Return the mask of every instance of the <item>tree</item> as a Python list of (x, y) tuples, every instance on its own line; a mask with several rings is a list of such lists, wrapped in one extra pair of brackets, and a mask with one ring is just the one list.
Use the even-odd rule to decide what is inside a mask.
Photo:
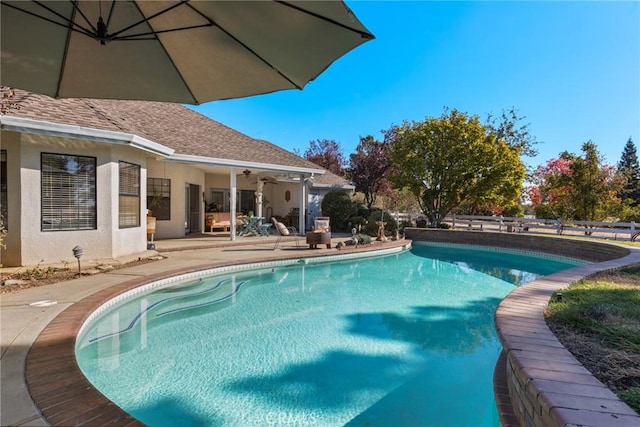
[(521, 155), (529, 157), (536, 157), (537, 151), (534, 147), (538, 142), (534, 136), (530, 134), (529, 124), (519, 125), (519, 122), (527, 118), (523, 116), (519, 117), (516, 109), (513, 107), (507, 111), (503, 111), (499, 118), (489, 115), (487, 118), (486, 125), (496, 136), (497, 140), (504, 140), (510, 147), (519, 149)]
[(552, 159), (547, 161), (545, 166), (539, 166), (532, 174), (531, 179), (533, 184), (529, 189), (529, 197), (532, 202), (532, 206), (535, 211), (538, 218), (552, 218), (560, 220), (564, 223), (574, 218), (575, 214), (575, 206), (572, 200), (571, 174), (573, 173), (570, 166), (573, 156), (568, 152), (564, 152), (556, 159)]
[(344, 166), (347, 164), (346, 159), (338, 142), (333, 140), (321, 139), (310, 141), (310, 146), (304, 153), (303, 157), (308, 160), (339, 176), (344, 176)]
[(620, 203), (616, 195), (622, 186), (622, 182), (616, 175), (616, 169), (609, 165), (605, 165), (596, 145), (591, 141), (587, 141), (582, 146), (583, 155), (574, 159), (572, 166), (575, 189), (576, 219), (591, 221), (603, 219), (607, 216), (609, 205), (613, 203)]
[(636, 147), (631, 138), (629, 138), (625, 146), (618, 165), (618, 171), (624, 179), (624, 186), (617, 196), (624, 202), (628, 202), (632, 206), (637, 206), (640, 202), (640, 167), (636, 151)]
[(371, 136), (365, 137), (361, 137), (355, 153), (350, 155), (350, 167), (348, 175), (355, 186), (355, 191), (364, 193), (366, 206), (370, 208), (375, 204), (378, 194), (389, 194), (391, 188), (389, 180), (387, 178), (387, 174), (391, 167), (391, 162), (389, 148), (389, 143), (377, 141)]
[(478, 116), (471, 116), (456, 110), (445, 110), (440, 118), (428, 118), (421, 122), (404, 123), (387, 131), (386, 137), (391, 143), (391, 156), (394, 167), (391, 180), (396, 187), (409, 189), (419, 202), (422, 210), (430, 219), (432, 226), (437, 226), (448, 213), (463, 203), (468, 203), (473, 206), (488, 203), (499, 205), (511, 204), (519, 198), (526, 171), (520, 158), (521, 148), (517, 144), (511, 145), (492, 128), (481, 124)]
[(548, 161), (546, 167), (539, 167), (533, 174), (534, 185), (530, 190), (530, 197), (536, 210), (536, 216), (546, 216), (550, 214), (563, 222), (571, 220), (583, 220), (592, 221), (604, 219), (620, 201), (616, 196), (623, 185), (623, 181), (614, 167), (605, 164), (595, 145), (592, 141), (587, 141), (582, 146), (583, 155), (579, 156), (565, 151), (561, 153), (559, 158)]

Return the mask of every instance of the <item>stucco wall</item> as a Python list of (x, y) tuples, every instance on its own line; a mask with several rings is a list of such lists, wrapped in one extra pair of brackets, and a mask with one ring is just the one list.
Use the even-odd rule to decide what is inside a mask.
[(20, 145), (20, 134), (13, 132), (2, 132), (0, 135), (0, 148), (7, 151), (8, 211), (5, 226), (7, 230), (7, 234), (4, 241), (6, 249), (0, 248), (0, 265), (11, 266), (20, 265), (21, 253), (21, 214), (20, 204), (21, 196), (20, 167), (21, 158)]
[[(147, 177), (154, 178), (163, 178), (171, 180), (171, 211), (170, 220), (158, 220), (156, 224), (156, 231), (155, 238), (159, 239), (170, 238), (177, 238), (185, 236), (185, 214), (186, 184), (200, 185), (200, 194), (199, 199), (201, 214), (200, 223), (200, 230), (202, 230), (204, 222), (203, 213), (205, 208), (201, 198), (201, 192), (208, 193), (208, 187), (205, 186), (205, 172), (196, 166), (165, 162), (160, 162), (150, 159), (147, 161)], [(146, 207), (146, 176), (144, 181), (145, 191), (145, 198), (143, 202), (143, 207)]]
[[(146, 194), (146, 186), (142, 185), (141, 200), (141, 226), (125, 229), (118, 229), (118, 160), (127, 161), (141, 166), (141, 182), (146, 182), (145, 172), (146, 153), (129, 147), (81, 140), (58, 138), (41, 135), (21, 134), (2, 132), (2, 141), (12, 168), (8, 178), (9, 210), (11, 233), (6, 242), (8, 247), (3, 252), (2, 263), (6, 266), (45, 264), (56, 264), (62, 261), (75, 261), (72, 250), (77, 244), (84, 249), (83, 260), (104, 260), (140, 252), (146, 250), (146, 228), (143, 211)], [(93, 230), (55, 231), (41, 231), (41, 156), (42, 152), (96, 157), (96, 194), (97, 228)], [(18, 173), (13, 168), (19, 168)]]
[[(106, 230), (111, 230), (112, 244), (111, 258), (116, 258), (134, 253), (138, 253), (146, 250), (147, 239), (146, 232), (146, 171), (147, 154), (139, 150), (135, 150), (122, 146), (114, 146), (105, 153), (110, 156), (109, 161), (99, 168), (105, 168), (99, 175), (104, 172), (105, 178), (109, 180), (111, 190), (104, 194), (98, 194), (99, 209), (105, 211), (105, 216), (111, 219), (102, 224), (98, 215), (98, 228), (101, 232), (104, 226)], [(141, 186), (140, 191), (140, 227), (124, 228), (120, 229), (118, 212), (119, 206), (119, 161), (126, 161), (141, 166), (140, 175)], [(100, 181), (98, 181), (98, 189), (100, 189)], [(100, 207), (100, 200), (104, 202)]]

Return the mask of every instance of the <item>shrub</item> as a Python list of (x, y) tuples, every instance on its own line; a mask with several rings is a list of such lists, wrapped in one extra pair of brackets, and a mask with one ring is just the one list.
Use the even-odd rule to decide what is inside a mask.
[(521, 205), (517, 204), (518, 203), (514, 203), (510, 205), (505, 207), (502, 213), (502, 216), (509, 217), (523, 217), (524, 215), (524, 211)]
[(366, 220), (364, 217), (360, 216), (355, 216), (348, 219), (348, 223), (347, 226), (353, 228), (358, 228), (358, 226), (362, 227), (366, 224)]
[(329, 216), (332, 229), (341, 230), (346, 230), (348, 219), (352, 216), (353, 210), (353, 205), (348, 193), (342, 190), (331, 190), (323, 197), (321, 205), (323, 216)]
[(358, 234), (354, 237), (356, 237), (358, 241), (358, 244), (370, 244), (372, 240), (372, 237), (366, 234)]
[(396, 234), (397, 222), (388, 212), (384, 211), (384, 215), (380, 209), (372, 209), (370, 215), (367, 220), (367, 223), (363, 230), (367, 234), (371, 236), (377, 236), (378, 230), (378, 224), (375, 223), (383, 218), (385, 223), (385, 236), (393, 236)]

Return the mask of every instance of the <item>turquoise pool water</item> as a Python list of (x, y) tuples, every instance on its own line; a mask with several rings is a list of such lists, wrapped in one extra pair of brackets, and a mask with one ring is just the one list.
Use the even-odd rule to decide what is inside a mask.
[(414, 246), (412, 250), (396, 254), (328, 263), (300, 263), (184, 280), (127, 300), (107, 310), (83, 329), (75, 351), (82, 371), (99, 390), (132, 415), (150, 426), (197, 426), (212, 425), (245, 426), (410, 426), (500, 426), (492, 391), (492, 374), (501, 346), (494, 330), (493, 314), (500, 300), (518, 284), (580, 264), (572, 261), (464, 247)]

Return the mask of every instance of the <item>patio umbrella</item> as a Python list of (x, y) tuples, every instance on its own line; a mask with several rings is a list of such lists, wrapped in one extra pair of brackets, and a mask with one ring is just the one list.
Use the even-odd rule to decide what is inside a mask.
[(205, 1), (201, 0), (143, 1), (7, 1), (1, 0), (1, 57), (0, 84), (57, 97), (71, 97), (150, 100), (197, 104), (214, 100), (236, 98), (288, 89), (301, 89), (341, 56), (374, 37), (342, 1)]

